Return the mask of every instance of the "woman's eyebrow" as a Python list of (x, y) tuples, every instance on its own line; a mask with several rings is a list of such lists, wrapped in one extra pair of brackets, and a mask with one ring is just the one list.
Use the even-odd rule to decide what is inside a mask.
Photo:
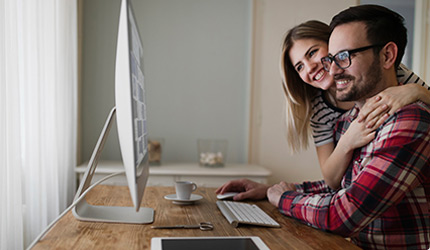
[(319, 45), (315, 45), (311, 46), (306, 52), (305, 55), (307, 56), (310, 52), (312, 50)]
[(295, 69), (300, 63), (301, 65), (301, 61), (297, 62), (294, 66)]
[[(314, 49), (314, 48), (318, 46), (319, 45), (314, 45), (310, 47), (305, 53), (305, 58), (308, 54), (309, 56), (310, 51)], [(295, 68), (302, 62), (300, 61), (298, 62), (294, 65)]]

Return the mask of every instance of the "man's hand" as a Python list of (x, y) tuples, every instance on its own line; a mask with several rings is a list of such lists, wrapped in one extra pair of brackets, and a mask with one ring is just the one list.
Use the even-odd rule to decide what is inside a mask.
[(242, 179), (230, 181), (218, 188), (215, 192), (218, 194), (222, 194), (226, 192), (240, 192), (232, 198), (234, 200), (254, 199), (253, 200), (265, 199), (267, 190), (269, 187), (269, 185), (259, 183), (252, 181), (248, 179)]
[(279, 202), (281, 197), (284, 192), (289, 191), (295, 191), (296, 189), (295, 185), (291, 183), (287, 183), (282, 181), (278, 184), (276, 184), (271, 187), (267, 190), (267, 196), (270, 203), (276, 207), (278, 207)]

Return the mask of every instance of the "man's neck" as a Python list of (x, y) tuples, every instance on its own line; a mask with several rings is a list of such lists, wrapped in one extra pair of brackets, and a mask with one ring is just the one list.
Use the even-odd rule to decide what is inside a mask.
[(361, 109), (368, 99), (378, 94), (387, 88), (395, 86), (398, 86), (399, 84), (397, 80), (396, 72), (389, 74), (381, 79), (381, 82), (379, 82), (373, 91), (368, 95), (366, 97), (356, 101), (355, 104)]

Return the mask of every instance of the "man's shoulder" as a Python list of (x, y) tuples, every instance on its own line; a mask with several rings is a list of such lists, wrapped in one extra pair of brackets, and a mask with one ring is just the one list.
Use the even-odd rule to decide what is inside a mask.
[(398, 119), (407, 120), (414, 119), (418, 119), (426, 121), (430, 118), (430, 106), (423, 102), (419, 101), (405, 106), (397, 111), (393, 116), (394, 117)]
[(395, 154), (396, 150), (393, 148), (408, 150), (411, 152), (417, 150), (417, 147), (429, 145), (430, 125), (430, 107), (423, 103), (413, 103), (402, 108), (388, 118), (376, 131), (375, 139), (361, 149), (362, 156), (367, 155), (367, 156), (374, 155), (375, 150), (383, 149), (384, 154)]
[(379, 135), (383, 137), (387, 136), (390, 137), (397, 135), (404, 137), (414, 137), (418, 134), (426, 134), (430, 133), (430, 106), (422, 102), (415, 102), (417, 103), (410, 104), (400, 109), (395, 113), (389, 117), (379, 129)]

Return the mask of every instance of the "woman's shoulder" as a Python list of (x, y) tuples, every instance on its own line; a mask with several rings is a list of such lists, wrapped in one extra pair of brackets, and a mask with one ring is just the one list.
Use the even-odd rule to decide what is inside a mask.
[(400, 64), (398, 68), (396, 73), (398, 82), (403, 83), (401, 84), (412, 83), (421, 84), (419, 85), (424, 86), (426, 85), (424, 81), (417, 75), (411, 70), (404, 65), (405, 64)]
[(336, 107), (329, 102), (328, 102), (324, 96), (324, 93), (321, 89), (311, 100), (311, 104), (313, 116), (315, 116), (321, 113), (328, 114), (328, 113), (335, 114), (336, 118), (337, 117), (346, 111), (337, 107)]
[(316, 105), (317, 106), (324, 103), (324, 101), (322, 95), (323, 92), (320, 90), (318, 91), (317, 91), (316, 95), (311, 99), (312, 107), (313, 109)]

